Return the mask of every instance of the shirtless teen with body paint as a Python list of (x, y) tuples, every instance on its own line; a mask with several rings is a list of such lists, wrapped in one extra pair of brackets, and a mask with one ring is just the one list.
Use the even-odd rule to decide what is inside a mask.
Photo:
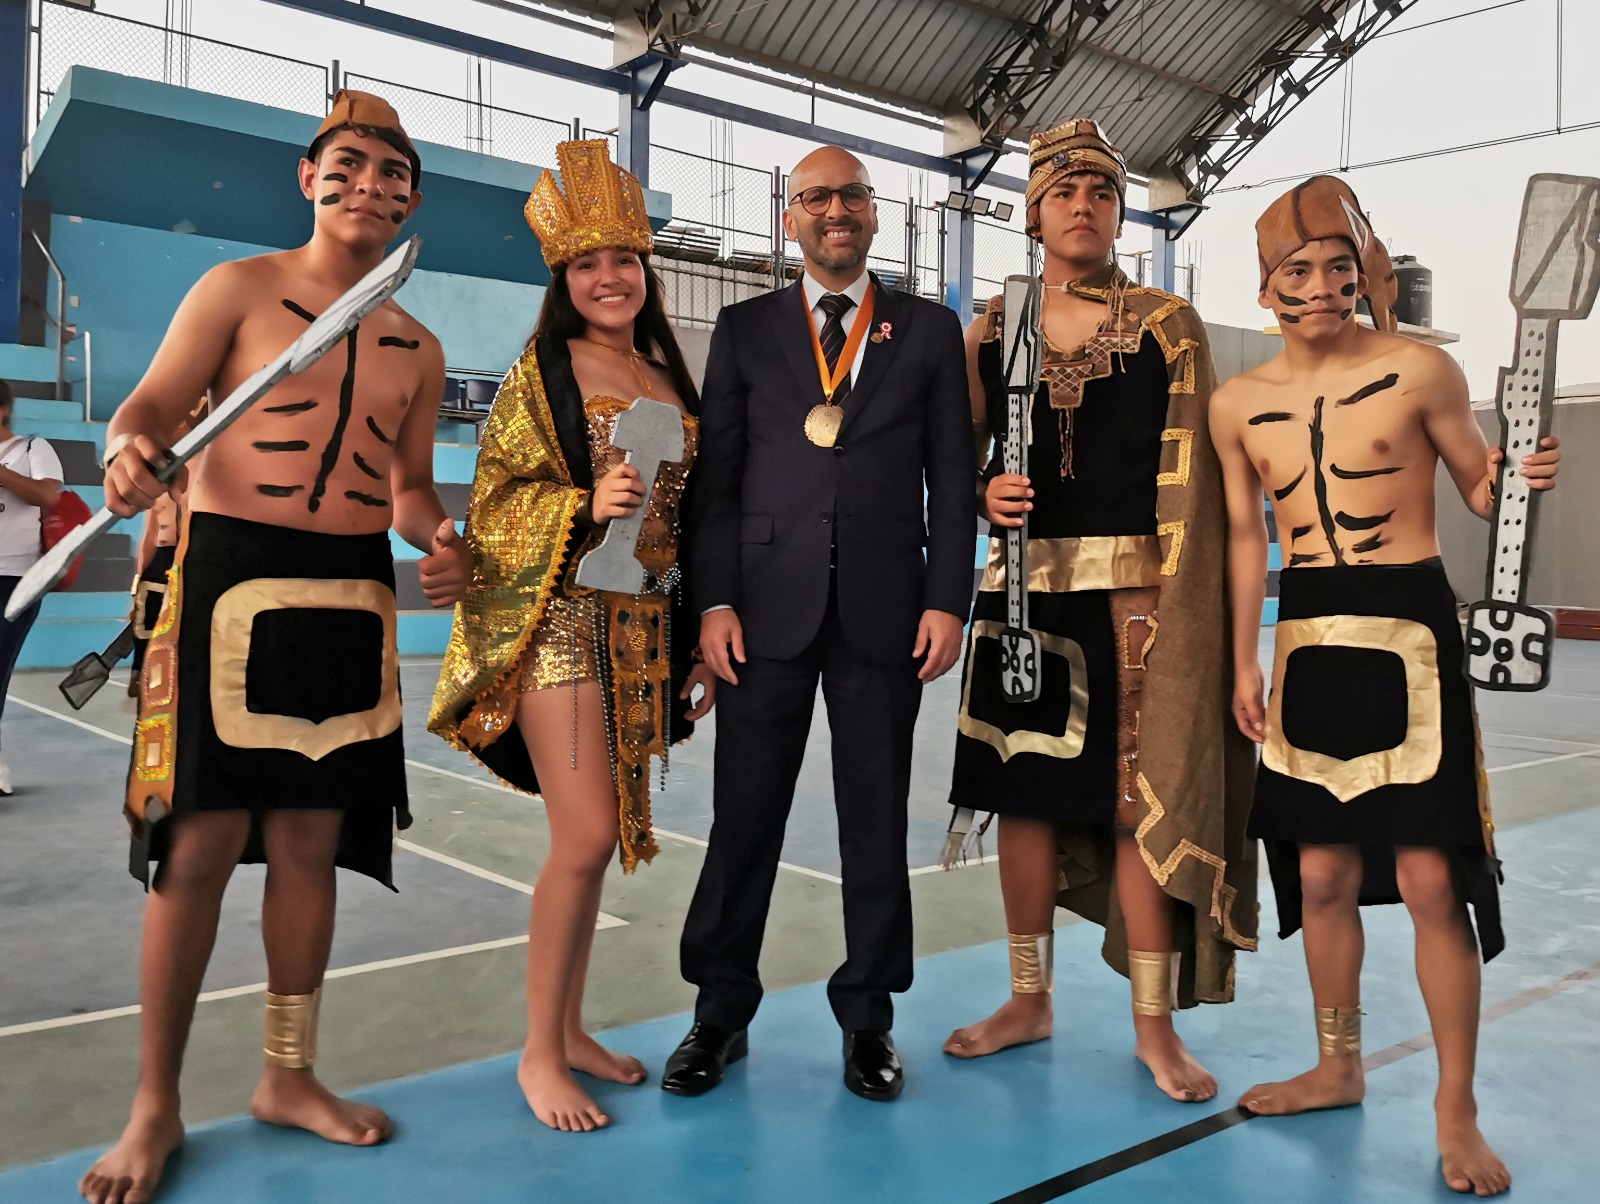
[[(151, 1198), (169, 1155), (182, 1142), (178, 1073), (228, 877), (241, 860), (268, 863), (261, 927), (267, 962), (266, 1064), (250, 1105), (255, 1118), (358, 1146), (384, 1141), (391, 1123), (377, 1108), (335, 1098), (313, 1075), (316, 1010), (332, 937), (337, 863), (389, 883), (394, 825), (408, 824), (397, 683), (391, 526), (425, 554), (418, 566), (424, 594), (436, 606), (451, 605), (463, 593), (468, 559), (433, 489), (432, 451), (444, 363), (439, 341), (391, 300), (304, 374), (287, 378), (206, 449), (189, 482), (172, 583), (147, 652), (126, 811), (134, 834), (133, 871), (148, 883), (148, 862), (158, 862), (147, 901), (141, 958), (139, 1085), (124, 1135), (84, 1176), (79, 1188), (94, 1204), (141, 1204)], [(393, 110), (374, 96), (341, 92), (297, 171), (316, 224), (306, 246), (216, 266), (185, 297), (143, 380), (119, 408), (108, 429), (107, 504), (126, 517), (168, 492), (151, 471), (202, 391), (219, 399), (290, 344), (314, 317), (373, 269), (418, 202), (419, 161)]]
[[(1275, 359), (1224, 384), (1212, 401), (1211, 428), (1224, 471), (1230, 526), (1230, 581), (1235, 627), (1235, 718), (1244, 733), (1264, 746), (1250, 831), (1265, 840), (1284, 937), (1302, 925), (1322, 1056), (1314, 1068), (1294, 1079), (1252, 1087), (1239, 1104), (1260, 1116), (1358, 1104), (1365, 1093), (1360, 1051), (1361, 904), (1404, 901), (1415, 926), (1417, 971), (1438, 1051), (1437, 1138), (1444, 1179), (1453, 1190), (1491, 1196), (1507, 1189), (1511, 1177), (1477, 1128), (1473, 1081), (1480, 992), (1479, 963), (1503, 949), (1491, 832), (1454, 598), (1440, 563), (1435, 521), (1435, 465), (1442, 459), (1467, 508), (1487, 519), (1499, 449), (1487, 447), (1470, 410), (1466, 379), (1448, 354), (1388, 331), (1395, 284), (1388, 258), (1347, 185), (1316, 176), (1274, 203), (1258, 224), (1262, 279), (1260, 304), (1278, 317), (1286, 346)], [(1262, 491), (1270, 498), (1285, 553), (1270, 706), (1265, 706), (1256, 650), (1267, 560)], [(1552, 487), (1559, 457), (1554, 438), (1516, 467), (1535, 490)], [(1356, 301), (1368, 295), (1377, 331), (1354, 322)]]

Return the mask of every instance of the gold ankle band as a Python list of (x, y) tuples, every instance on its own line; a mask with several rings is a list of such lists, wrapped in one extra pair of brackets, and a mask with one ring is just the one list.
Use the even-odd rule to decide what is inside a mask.
[(263, 1053), (267, 1065), (284, 1068), (310, 1068), (315, 1062), (318, 1011), (321, 991), (320, 987), (308, 994), (284, 995), (267, 992), (266, 999)]
[(1009, 953), (1013, 994), (1051, 993), (1053, 986), (1053, 946), (1054, 934), (1052, 930), (1043, 934), (1029, 935), (1008, 934)]
[(1348, 1007), (1315, 1007), (1315, 1014), (1320, 1052), (1325, 1056), (1336, 1057), (1359, 1057), (1361, 1052), (1361, 1013), (1359, 1005)]
[(1147, 952), (1129, 950), (1128, 965), (1134, 1015), (1155, 1016), (1169, 1015), (1175, 1007), (1175, 993), (1177, 954), (1165, 951)]

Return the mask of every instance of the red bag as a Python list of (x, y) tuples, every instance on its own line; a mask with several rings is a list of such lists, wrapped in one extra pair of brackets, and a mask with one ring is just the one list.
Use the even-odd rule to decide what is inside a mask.
[[(49, 510), (41, 512), (41, 549), (48, 552), (74, 529), (89, 521), (92, 515), (88, 506), (76, 492), (62, 488), (54, 505)], [(59, 590), (70, 588), (77, 579), (84, 558), (81, 554), (72, 563), (54, 589)]]

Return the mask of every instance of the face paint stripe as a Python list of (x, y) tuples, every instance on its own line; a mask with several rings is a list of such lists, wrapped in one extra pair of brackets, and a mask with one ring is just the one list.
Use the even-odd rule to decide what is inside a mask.
[(1341, 295), (1348, 297), (1356, 295), (1357, 285), (1354, 283), (1348, 283), (1340, 289)]
[(1277, 298), (1282, 304), (1293, 307), (1303, 307), (1309, 303), (1305, 300), (1291, 297), (1280, 291), (1275, 290)]
[(339, 204), (343, 199), (341, 194), (333, 193), (323, 196), (319, 201), (320, 205), (327, 206)]
[(328, 182), (349, 183), (348, 177), (344, 174), (336, 172), (330, 172), (322, 177), (323, 181)]

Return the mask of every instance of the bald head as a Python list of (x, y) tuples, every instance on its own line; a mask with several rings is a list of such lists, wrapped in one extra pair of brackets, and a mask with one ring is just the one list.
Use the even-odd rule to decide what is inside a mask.
[(837, 188), (846, 184), (856, 182), (870, 185), (871, 181), (865, 165), (851, 153), (837, 146), (825, 145), (805, 155), (791, 170), (789, 188), (792, 195), (806, 188), (819, 185)]

